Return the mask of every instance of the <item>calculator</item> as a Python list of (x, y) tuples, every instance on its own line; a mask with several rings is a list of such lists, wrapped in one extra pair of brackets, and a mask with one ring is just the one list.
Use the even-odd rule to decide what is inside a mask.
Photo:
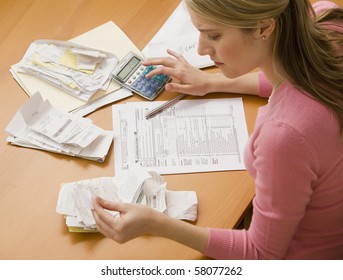
[(149, 100), (155, 99), (164, 88), (165, 84), (170, 80), (170, 76), (163, 74), (154, 75), (154, 76), (148, 79), (145, 75), (156, 68), (156, 66), (146, 66), (142, 65), (143, 59), (138, 55), (130, 51), (118, 64), (112, 72), (112, 77), (123, 86), (145, 98)]

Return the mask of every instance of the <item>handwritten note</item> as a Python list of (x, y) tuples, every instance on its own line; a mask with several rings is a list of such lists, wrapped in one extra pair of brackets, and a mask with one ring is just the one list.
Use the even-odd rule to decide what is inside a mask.
[(201, 56), (197, 53), (198, 45), (199, 32), (193, 25), (187, 10), (182, 1), (159, 31), (147, 45), (142, 52), (146, 58), (155, 57), (163, 57), (167, 56), (166, 50), (170, 49), (183, 55), (186, 60), (195, 67), (200, 68), (208, 67), (214, 65), (213, 61), (207, 56)]

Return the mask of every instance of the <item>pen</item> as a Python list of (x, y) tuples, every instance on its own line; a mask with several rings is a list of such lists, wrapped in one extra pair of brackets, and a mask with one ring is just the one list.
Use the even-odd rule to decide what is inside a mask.
[(162, 111), (167, 108), (171, 106), (181, 99), (186, 95), (184, 94), (182, 94), (164, 103), (156, 108), (152, 110), (148, 113), (147, 113), (145, 117), (148, 119), (154, 116)]

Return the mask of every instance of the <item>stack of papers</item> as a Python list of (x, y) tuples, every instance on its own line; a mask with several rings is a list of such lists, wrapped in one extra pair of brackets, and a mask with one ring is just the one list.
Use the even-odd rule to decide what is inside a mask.
[(91, 120), (72, 115), (72, 114), (60, 111), (52, 107), (48, 100), (44, 101), (39, 93), (36, 93), (21, 107), (7, 126), (6, 131), (10, 134), (7, 141), (15, 145), (74, 156), (97, 161), (104, 161), (113, 140), (113, 132), (104, 130), (93, 124)]
[(118, 63), (118, 59), (114, 54), (85, 47), (70, 42), (47, 40), (37, 40), (32, 43), (25, 54), (22, 60), (14, 66), (17, 72), (32, 75), (44, 80), (78, 98), (87, 101), (99, 90), (107, 90), (111, 79), (111, 73)]
[[(87, 102), (70, 94), (64, 90), (30, 74), (19, 72), (15, 64), (11, 66), (10, 71), (13, 77), (26, 93), (29, 97), (38, 92), (40, 92), (44, 100), (48, 98), (52, 106), (66, 112), (72, 112), (77, 115), (84, 116), (106, 105), (130, 96), (132, 96), (132, 92), (123, 88), (117, 83), (111, 80), (109, 87), (105, 90), (99, 89)], [(140, 54), (140, 51), (119, 27), (114, 22), (110, 21), (93, 29), (70, 40), (69, 42), (89, 48), (95, 49), (113, 54), (120, 60), (130, 51)]]
[[(97, 232), (96, 225), (92, 212), (93, 208), (93, 200), (95, 196), (99, 196), (107, 200), (111, 201), (131, 203), (138, 203), (146, 205), (164, 213), (179, 219), (185, 219), (195, 221), (197, 217), (197, 199), (194, 192), (172, 192), (166, 190), (166, 183), (163, 177), (156, 173), (152, 172), (144, 172), (135, 170), (124, 172), (115, 177), (102, 177), (73, 182), (62, 184), (59, 194), (56, 210), (57, 213), (65, 216), (67, 225), (70, 232)], [(120, 215), (118, 212), (106, 210), (114, 216)]]

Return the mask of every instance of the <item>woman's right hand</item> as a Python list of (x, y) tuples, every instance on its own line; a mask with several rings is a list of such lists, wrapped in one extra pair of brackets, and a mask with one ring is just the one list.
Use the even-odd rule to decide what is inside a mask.
[[(116, 202), (105, 200), (100, 197), (96, 197), (93, 204), (94, 208), (93, 215), (97, 225), (97, 230), (104, 235), (119, 243), (124, 243), (128, 241), (144, 234), (150, 234), (150, 227), (152, 224), (152, 218), (157, 215), (164, 215), (144, 205)], [(116, 211), (121, 214), (115, 217), (105, 210)]]
[(170, 50), (166, 51), (173, 57), (169, 57), (153, 58), (149, 59), (143, 63), (146, 66), (155, 65), (159, 66), (146, 75), (149, 78), (155, 75), (160, 74), (165, 74), (170, 76), (179, 81), (179, 83), (173, 81), (168, 83), (165, 87), (166, 90), (174, 92), (178, 92), (198, 96), (203, 96), (210, 92), (209, 89), (209, 83), (211, 75), (194, 67), (185, 60), (182, 55)]

